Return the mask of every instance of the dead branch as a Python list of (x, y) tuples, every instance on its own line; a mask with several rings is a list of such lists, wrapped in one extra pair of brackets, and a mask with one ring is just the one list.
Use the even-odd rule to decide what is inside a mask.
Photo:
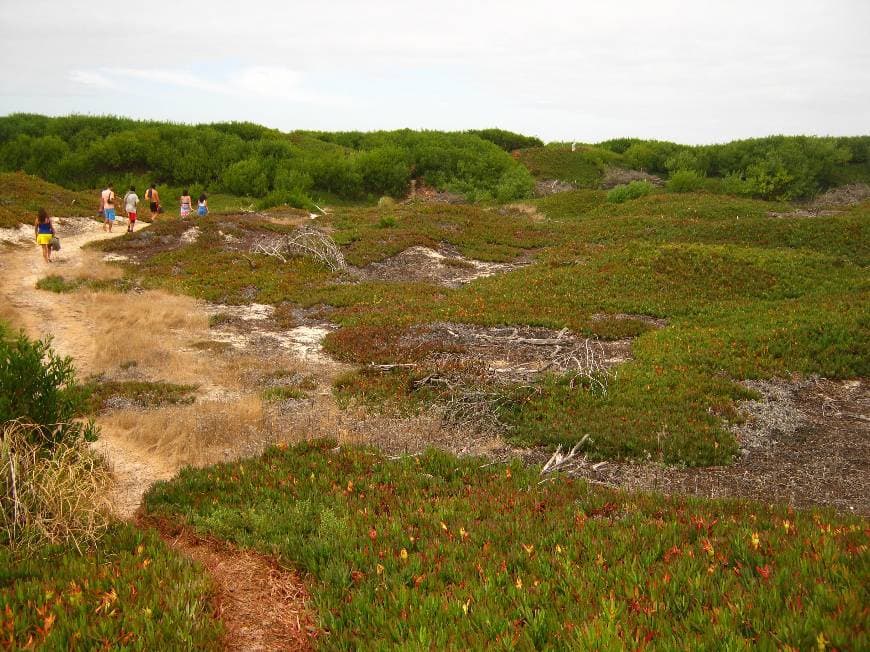
[(451, 387), (450, 381), (446, 378), (436, 373), (432, 373), (422, 379), (417, 380), (413, 382), (414, 389), (418, 389), (428, 384), (433, 385), (437, 385)]
[(251, 253), (260, 254), (274, 257), (279, 259), (283, 263), (287, 263), (287, 258), (283, 255), (282, 251), (284, 248), (283, 242), (276, 242), (266, 239), (262, 239), (251, 246)]
[(561, 445), (557, 446), (556, 450), (541, 470), (540, 474), (543, 475), (561, 470), (569, 463), (575, 461), (575, 458), (580, 449), (589, 439), (589, 435), (585, 434), (567, 453), (563, 454)]
[(332, 238), (322, 230), (309, 226), (303, 226), (279, 240), (272, 238), (263, 238), (252, 245), (250, 252), (278, 258), (282, 263), (286, 263), (289, 256), (297, 256), (313, 258), (334, 272), (345, 269), (347, 265), (341, 250)]
[(370, 363), (366, 368), (379, 371), (390, 371), (395, 369), (404, 368), (410, 369), (412, 368), (416, 368), (418, 365), (414, 363), (404, 363), (384, 364), (380, 364)]
[(332, 238), (322, 230), (313, 227), (305, 226), (288, 235), (285, 244), (287, 251), (293, 254), (314, 258), (325, 265), (333, 272), (346, 269), (347, 265), (343, 254), (338, 246)]
[(500, 414), (501, 410), (510, 399), (500, 392), (491, 392), (466, 386), (453, 388), (449, 397), (443, 404), (442, 421), (447, 425), (455, 428), (491, 432), (506, 432), (510, 427), (502, 421)]

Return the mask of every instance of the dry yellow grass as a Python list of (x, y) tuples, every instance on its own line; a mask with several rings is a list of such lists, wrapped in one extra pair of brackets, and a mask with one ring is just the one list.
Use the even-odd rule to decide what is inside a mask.
[(123, 410), (113, 412), (101, 418), (99, 424), (131, 443), (168, 462), (176, 468), (186, 465), (199, 466), (236, 457), (266, 443), (270, 443), (264, 418), (262, 404), (258, 397), (248, 395), (233, 401), (206, 401), (187, 406), (174, 406), (151, 411)]
[(107, 497), (111, 479), (102, 459), (81, 439), (72, 444), (62, 443), (49, 447), (34, 445), (39, 438), (37, 427), (13, 422), (5, 425), (0, 432), (0, 526), (12, 548), (32, 549), (47, 543), (73, 545), (81, 551), (93, 546), (106, 530), (109, 522), (109, 503)]
[(506, 448), (506, 444), (498, 437), (488, 433), (460, 432), (444, 424), (439, 410), (426, 410), (416, 415), (404, 416), (394, 414), (373, 412), (360, 405), (352, 405), (345, 409), (340, 408), (330, 396), (315, 395), (307, 402), (296, 405), (292, 410), (281, 412), (267, 407), (266, 413), (267, 429), (276, 440), (282, 443), (294, 444), (302, 441), (321, 438), (334, 439), (340, 444), (373, 445), (386, 452), (396, 454), (409, 454), (419, 453), (431, 447), (448, 450), (458, 454), (486, 455)]
[(92, 368), (97, 372), (111, 373), (124, 363), (135, 360), (138, 369), (151, 376), (169, 379), (175, 382), (196, 383), (202, 378), (202, 371), (194, 353), (182, 350), (185, 342), (196, 336), (206, 334), (208, 327), (207, 315), (193, 299), (154, 291), (138, 294), (124, 294), (93, 292), (79, 293), (76, 298), (92, 325), (91, 331), (81, 336), (93, 346)]
[(505, 209), (514, 211), (525, 215), (537, 222), (543, 221), (546, 219), (544, 215), (539, 212), (536, 206), (527, 203), (519, 202), (509, 204), (504, 207)]
[(76, 265), (63, 271), (61, 275), (66, 279), (103, 281), (116, 279), (123, 277), (123, 272), (122, 268), (116, 265), (105, 264), (102, 260), (102, 256), (92, 251), (82, 250), (80, 254), (76, 259)]

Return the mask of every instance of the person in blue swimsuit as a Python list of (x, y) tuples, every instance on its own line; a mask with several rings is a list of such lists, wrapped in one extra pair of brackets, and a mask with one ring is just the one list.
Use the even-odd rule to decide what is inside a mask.
[(38, 215), (34, 225), (35, 231), (36, 243), (41, 247), (44, 260), (49, 263), (51, 262), (51, 239), (55, 236), (55, 231), (52, 220), (44, 208), (38, 209)]
[(197, 212), (198, 216), (203, 217), (208, 214), (207, 196), (204, 192), (199, 196), (198, 201)]

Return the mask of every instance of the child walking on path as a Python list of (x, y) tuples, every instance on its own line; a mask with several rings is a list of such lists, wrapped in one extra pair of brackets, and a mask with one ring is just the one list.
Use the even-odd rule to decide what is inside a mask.
[(199, 197), (198, 201), (198, 205), (197, 212), (198, 216), (203, 217), (208, 214), (207, 195), (203, 192)]
[(48, 263), (52, 262), (51, 259), (51, 240), (55, 235), (55, 231), (52, 220), (44, 208), (40, 208), (35, 223), (35, 231), (36, 243), (41, 247), (44, 260)]
[(129, 190), (124, 198), (125, 210), (129, 220), (127, 232), (133, 232), (137, 216), (137, 207), (139, 202), (139, 198), (135, 191), (135, 187), (131, 185)]
[(186, 219), (190, 213), (192, 208), (192, 199), (187, 189), (184, 189), (181, 197), (180, 198), (180, 216), (182, 219)]

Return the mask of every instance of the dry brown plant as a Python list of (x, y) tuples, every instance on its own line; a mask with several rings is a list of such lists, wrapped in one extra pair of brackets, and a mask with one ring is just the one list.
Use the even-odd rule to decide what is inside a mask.
[(171, 464), (176, 468), (186, 465), (204, 465), (260, 450), (269, 439), (260, 398), (247, 394), (235, 400), (221, 401), (204, 401), (191, 405), (166, 407), (159, 410), (121, 410), (113, 412), (100, 419), (101, 425), (123, 436), (124, 440)]
[(37, 426), (13, 422), (5, 425), (0, 433), (0, 525), (10, 546), (15, 549), (32, 550), (43, 544), (63, 544), (75, 546), (80, 552), (92, 547), (107, 529), (109, 522), (109, 491), (112, 481), (103, 459), (82, 440), (71, 444), (61, 443), (48, 448), (35, 444), (42, 436)]

